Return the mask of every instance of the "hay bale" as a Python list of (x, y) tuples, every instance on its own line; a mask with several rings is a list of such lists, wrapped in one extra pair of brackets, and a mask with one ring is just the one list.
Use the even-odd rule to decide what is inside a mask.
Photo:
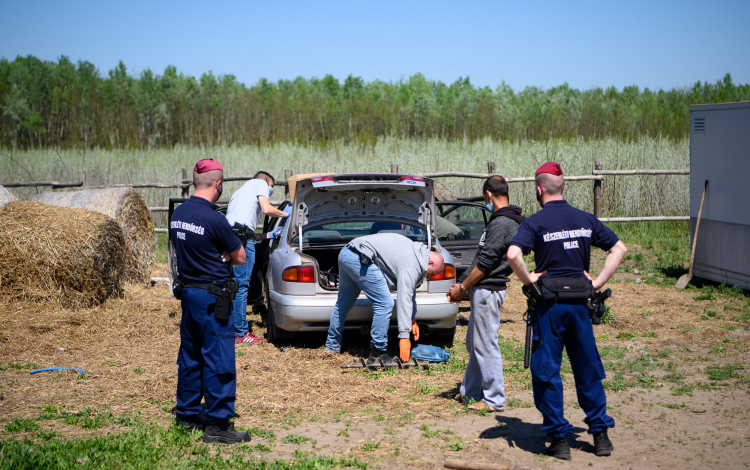
[(34, 202), (15, 202), (6, 203), (0, 210), (0, 301), (23, 300), (46, 301), (57, 302), (67, 307), (78, 308), (96, 305), (108, 298), (121, 296), (123, 292), (122, 282), (126, 267), (125, 240), (122, 228), (114, 219), (94, 211), (55, 207)]
[(152, 265), (155, 256), (154, 227), (152, 218), (145, 201), (139, 192), (131, 188), (109, 188), (105, 189), (88, 189), (65, 192), (44, 191), (34, 201), (60, 207), (81, 208), (96, 211), (109, 216), (121, 224), (126, 240), (126, 266), (125, 282), (144, 283), (150, 280)]
[(10, 202), (16, 201), (17, 199), (13, 194), (0, 184), (0, 208), (7, 203)]

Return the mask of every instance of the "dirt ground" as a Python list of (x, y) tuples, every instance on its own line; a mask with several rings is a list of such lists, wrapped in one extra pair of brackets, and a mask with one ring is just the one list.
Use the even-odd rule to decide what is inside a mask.
[[(542, 456), (545, 444), (540, 414), (533, 406), (529, 372), (522, 369), (520, 355), (525, 326), (521, 318), (525, 305), (518, 282), (513, 283), (501, 312), (507, 400), (504, 412), (477, 414), (455, 401), (465, 360), (465, 325), (458, 328), (450, 362), (429, 372), (409, 371), (370, 374), (339, 369), (365, 355), (368, 339), (356, 334), (345, 334), (344, 354), (334, 357), (323, 353), (324, 335), (306, 335), (297, 343), (281, 347), (268, 344), (237, 346), (237, 427), (251, 428), (254, 437), (247, 452), (263, 458), (286, 458), (298, 451), (357, 457), (377, 468), (442, 468), (446, 459), (549, 468), (744, 468), (750, 464), (750, 398), (747, 366), (750, 348), (749, 322), (736, 316), (750, 312), (749, 298), (672, 289), (634, 282), (635, 274), (618, 274), (609, 304), (616, 317), (612, 324), (594, 327), (608, 376), (608, 409), (618, 424), (609, 433), (616, 449), (610, 458), (597, 458), (583, 422), (584, 414), (577, 405), (572, 374), (564, 367), (566, 415), (577, 431), (571, 461), (564, 462)], [(179, 344), (180, 305), (169, 297), (167, 286), (159, 282), (149, 287), (129, 287), (123, 299), (110, 300), (95, 309), (72, 311), (28, 302), (0, 305), (0, 439), (34, 437), (32, 433), (8, 433), (4, 423), (16, 418), (38, 418), (48, 404), (70, 411), (93, 410), (118, 416), (140, 414), (141, 418), (169, 425), (176, 386), (176, 357)], [(64, 440), (127, 430), (117, 424), (93, 429), (53, 420), (39, 422), (43, 429), (54, 429)], [(62, 371), (28, 374), (32, 368), (62, 367), (84, 368), (88, 373)], [(265, 331), (259, 316), (252, 315), (252, 332), (260, 337)], [(468, 302), (462, 303), (461, 314), (470, 317)], [(158, 266), (153, 275), (164, 278), (164, 266)]]

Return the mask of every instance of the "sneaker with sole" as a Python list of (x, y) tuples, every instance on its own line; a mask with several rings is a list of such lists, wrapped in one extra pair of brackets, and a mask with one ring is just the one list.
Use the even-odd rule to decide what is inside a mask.
[(235, 344), (255, 344), (268, 341), (266, 339), (257, 337), (248, 332), (243, 336), (239, 337), (235, 337)]
[(548, 448), (546, 449), (545, 454), (549, 456), (564, 460), (571, 460), (570, 446), (567, 438), (552, 438), (551, 442)]
[(248, 442), (251, 440), (250, 436), (247, 432), (237, 431), (232, 424), (226, 423), (219, 423), (206, 427), (203, 437), (203, 441), (207, 443), (219, 443), (234, 444), (244, 442)]
[(607, 430), (593, 434), (595, 449), (595, 456), (610, 456), (612, 451), (614, 449), (613, 445), (611, 441), (608, 437)]

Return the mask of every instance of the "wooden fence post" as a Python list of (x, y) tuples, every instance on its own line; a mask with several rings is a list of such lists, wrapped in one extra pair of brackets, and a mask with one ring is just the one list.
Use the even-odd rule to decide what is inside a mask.
[(396, 163), (391, 163), (390, 166), (390, 173), (393, 174), (398, 174), (399, 172), (399, 165)]
[(80, 183), (81, 181), (81, 186), (84, 187), (86, 186), (86, 172), (84, 171), (78, 171), (78, 179)]
[[(593, 213), (598, 219), (602, 216), (601, 212), (602, 196), (602, 180), (595, 180), (593, 190)], [(595, 170), (602, 170), (602, 161), (595, 161)]]
[(289, 198), (290, 196), (290, 191), (289, 180), (293, 175), (293, 170), (289, 169), (285, 169), (287, 170), (284, 170), (284, 179), (286, 180), (285, 191), (285, 198)]
[(488, 162), (487, 161), (488, 173), (491, 175), (496, 174), (496, 163), (492, 161)]
[[(182, 189), (181, 196), (184, 200), (185, 199), (189, 198), (189, 186), (183, 186)], [(184, 166), (182, 169), (182, 182), (184, 185), (184, 181), (188, 179), (188, 169)]]

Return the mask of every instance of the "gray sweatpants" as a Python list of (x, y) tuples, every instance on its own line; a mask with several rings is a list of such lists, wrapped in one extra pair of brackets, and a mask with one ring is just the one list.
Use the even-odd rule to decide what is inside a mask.
[(466, 339), (466, 345), (470, 357), (460, 390), (461, 399), (465, 401), (471, 398), (476, 401), (483, 401), (494, 409), (500, 410), (504, 409), (505, 395), (501, 352), (498, 343), (498, 331), (500, 324), (500, 314), (499, 310), (503, 303), (507, 291), (493, 291), (474, 287), (471, 292), (471, 311)]

